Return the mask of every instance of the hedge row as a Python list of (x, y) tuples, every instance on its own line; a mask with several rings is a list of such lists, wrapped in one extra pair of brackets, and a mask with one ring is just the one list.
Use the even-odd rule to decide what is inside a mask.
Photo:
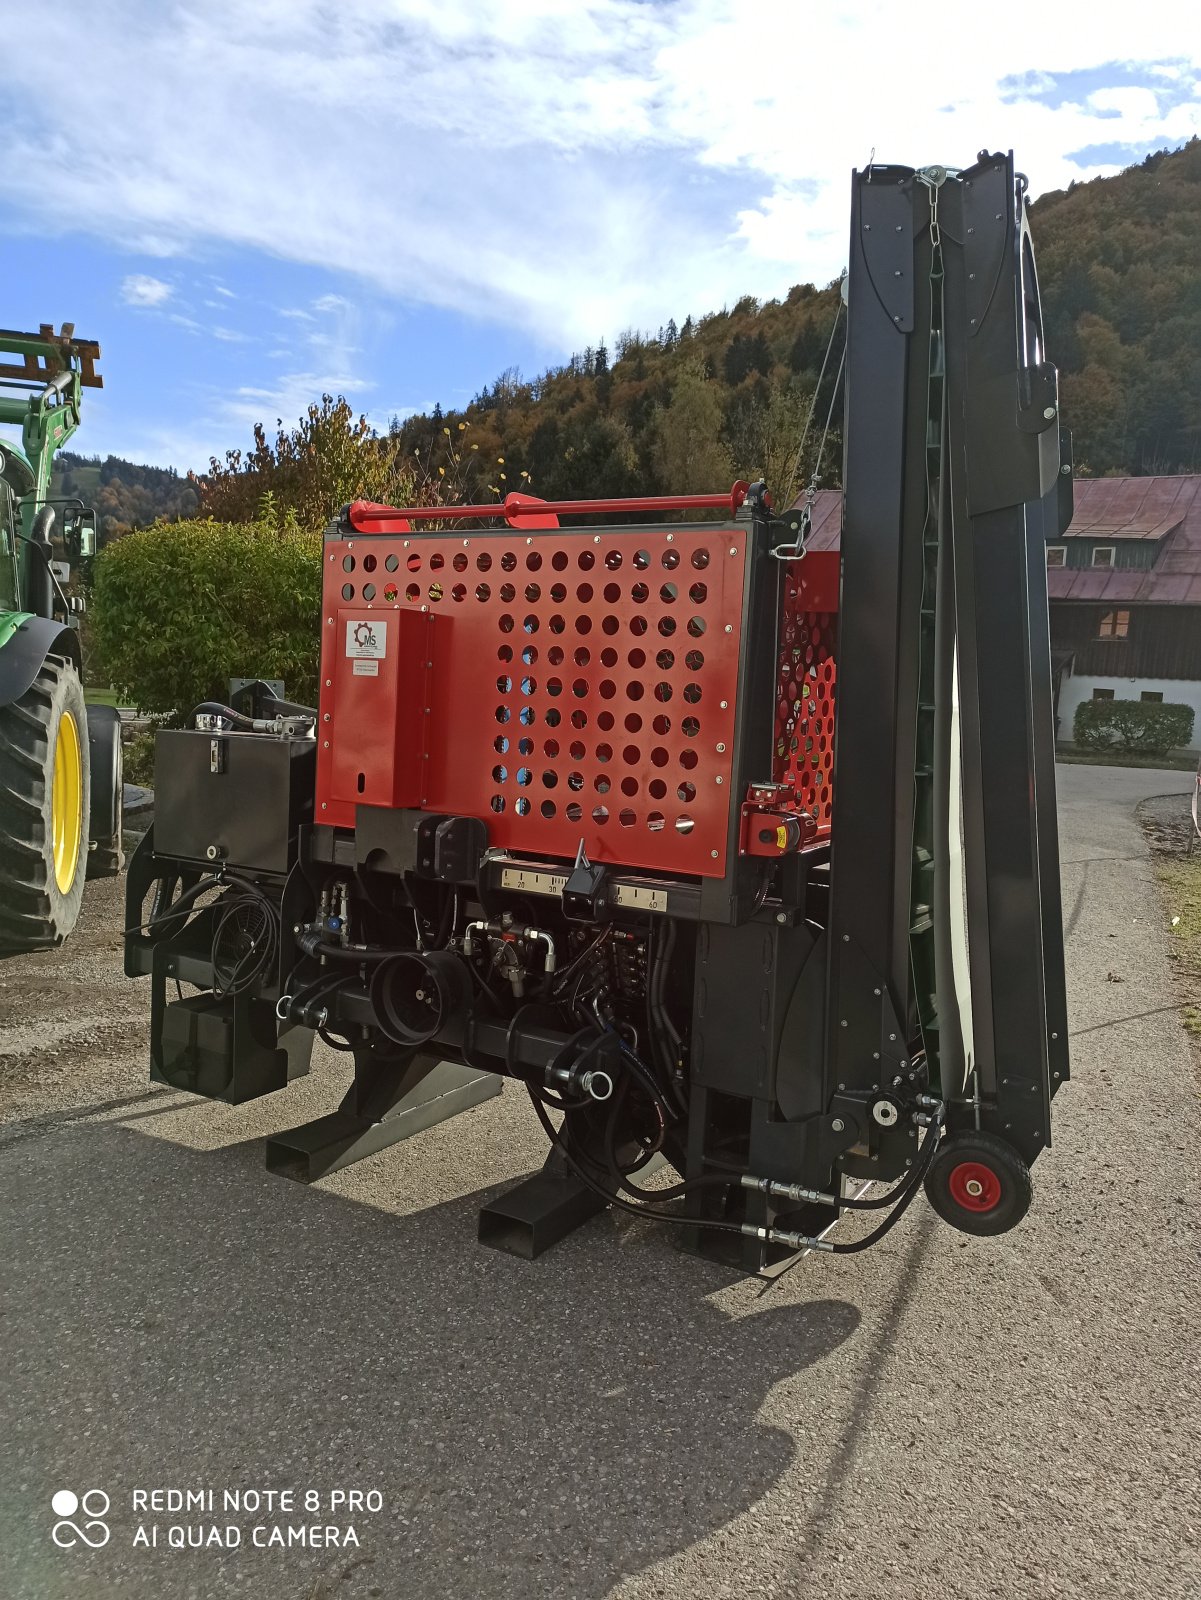
[(1112, 748), (1151, 755), (1161, 755), (1188, 745), (1193, 737), (1194, 709), (1184, 704), (1113, 699), (1084, 701), (1076, 709), (1073, 728), (1075, 742), (1080, 748), (1101, 750)]
[(321, 536), (278, 530), (268, 522), (232, 524), (198, 520), (151, 526), (113, 543), (97, 557), (90, 615), (101, 664), (112, 687), (143, 711), (180, 717), (204, 699), (226, 699), (230, 676), (282, 678), (289, 698), (315, 705), (320, 642)]

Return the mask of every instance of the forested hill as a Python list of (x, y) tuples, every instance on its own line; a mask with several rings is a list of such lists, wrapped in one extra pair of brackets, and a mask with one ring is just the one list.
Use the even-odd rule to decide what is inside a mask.
[[(779, 498), (813, 469), (814, 450), (798, 466), (796, 452), (834, 326), (839, 290), (802, 285), (763, 305), (749, 296), (715, 313), (684, 306), (655, 333), (623, 333), (530, 380), (511, 370), (483, 389), (465, 409), (393, 420), (388, 450), (415, 469), (416, 492), (434, 498), (474, 500), (521, 488), (549, 498), (706, 490), (762, 471)], [(1044, 195), (1034, 204), (1032, 219), (1049, 353), (1062, 372), (1062, 414), (1074, 433), (1077, 469), (1085, 475), (1201, 472), (1201, 139), (1173, 152), (1160, 152), (1117, 175)], [(252, 513), (263, 488), (288, 505), (288, 470), (264, 440), (248, 456), (234, 455), (205, 482), (119, 460), (60, 455), (55, 493), (77, 493), (96, 506), (109, 529), (194, 512), (199, 489), (217, 516)], [(840, 352), (837, 341), (816, 399), (813, 444), (822, 436)], [(837, 483), (842, 449), (835, 406), (820, 481)], [(326, 406), (319, 429), (337, 422)]]
[(1118, 175), (1042, 196), (1032, 207), (1032, 228), (1042, 290), (1048, 352), (1062, 372), (1062, 412), (1073, 433), (1077, 463), (1095, 475), (1201, 472), (1201, 140), (1195, 139), (1179, 151), (1155, 154)]
[(50, 494), (56, 497), (78, 496), (88, 508), (96, 509), (102, 531), (107, 535), (148, 524), (160, 518), (194, 517), (199, 505), (199, 485), (174, 469), (140, 465), (111, 455), (103, 460), (62, 450), (55, 458)]
[[(488, 464), (491, 483), (511, 489), (530, 481), (542, 496), (678, 491), (718, 485), (761, 469), (780, 491), (788, 481), (794, 452), (816, 384), (836, 306), (836, 290), (801, 286), (762, 306), (749, 296), (731, 308), (694, 319), (685, 309), (654, 336), (624, 335), (610, 352), (603, 344), (529, 383), (508, 372), (462, 412), (410, 418), (394, 425), (408, 450), (437, 462), (441, 440), (461, 440)], [(1032, 227), (1043, 299), (1048, 353), (1062, 371), (1062, 414), (1073, 430), (1077, 467), (1085, 475), (1201, 471), (1201, 139), (1177, 151), (1157, 153), (1117, 175), (1044, 195), (1032, 207)], [(823, 482), (837, 481), (841, 443), (834, 434), (826, 453)], [(817, 399), (818, 434), (828, 409), (833, 363)]]

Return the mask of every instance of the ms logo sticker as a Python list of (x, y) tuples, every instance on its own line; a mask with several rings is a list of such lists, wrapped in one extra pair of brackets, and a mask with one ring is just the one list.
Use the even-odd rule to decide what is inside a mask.
[[(110, 1531), (106, 1522), (102, 1520), (108, 1514), (110, 1503), (109, 1495), (98, 1489), (88, 1490), (80, 1497), (68, 1489), (61, 1489), (52, 1495), (50, 1506), (58, 1519), (53, 1526), (51, 1536), (54, 1543), (63, 1549), (72, 1549), (81, 1544), (94, 1549), (103, 1548), (109, 1541)], [(69, 1520), (81, 1513), (80, 1521)]]
[(382, 618), (367, 620), (347, 621), (346, 627), (345, 655), (353, 660), (352, 674), (356, 676), (379, 676), (379, 661), (386, 657), (387, 647), (387, 620)]

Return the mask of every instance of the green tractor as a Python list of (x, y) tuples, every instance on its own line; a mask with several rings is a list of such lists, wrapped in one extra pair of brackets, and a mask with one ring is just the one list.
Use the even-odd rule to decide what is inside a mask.
[(79, 914), (86, 876), (112, 876), (121, 870), (122, 776), (119, 716), (111, 706), (85, 706), (79, 626), (82, 600), (68, 593), (71, 564), (95, 553), (96, 519), (78, 500), (54, 501), (49, 494), (53, 457), (79, 427), (81, 388), (103, 386), (95, 368), (99, 345), (73, 337), (73, 325), (65, 324), (59, 334), (46, 324), (35, 334), (0, 330), (0, 422), (20, 427), (20, 442), (0, 434), (0, 955), (56, 946), (72, 931)]

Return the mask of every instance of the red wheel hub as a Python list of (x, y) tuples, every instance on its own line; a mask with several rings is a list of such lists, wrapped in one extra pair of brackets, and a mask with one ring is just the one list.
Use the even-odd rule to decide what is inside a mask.
[(978, 1213), (987, 1212), (995, 1208), (1001, 1199), (1001, 1183), (999, 1177), (989, 1166), (977, 1161), (965, 1161), (954, 1167), (949, 1174), (948, 1183), (949, 1192), (956, 1203), (965, 1210)]

